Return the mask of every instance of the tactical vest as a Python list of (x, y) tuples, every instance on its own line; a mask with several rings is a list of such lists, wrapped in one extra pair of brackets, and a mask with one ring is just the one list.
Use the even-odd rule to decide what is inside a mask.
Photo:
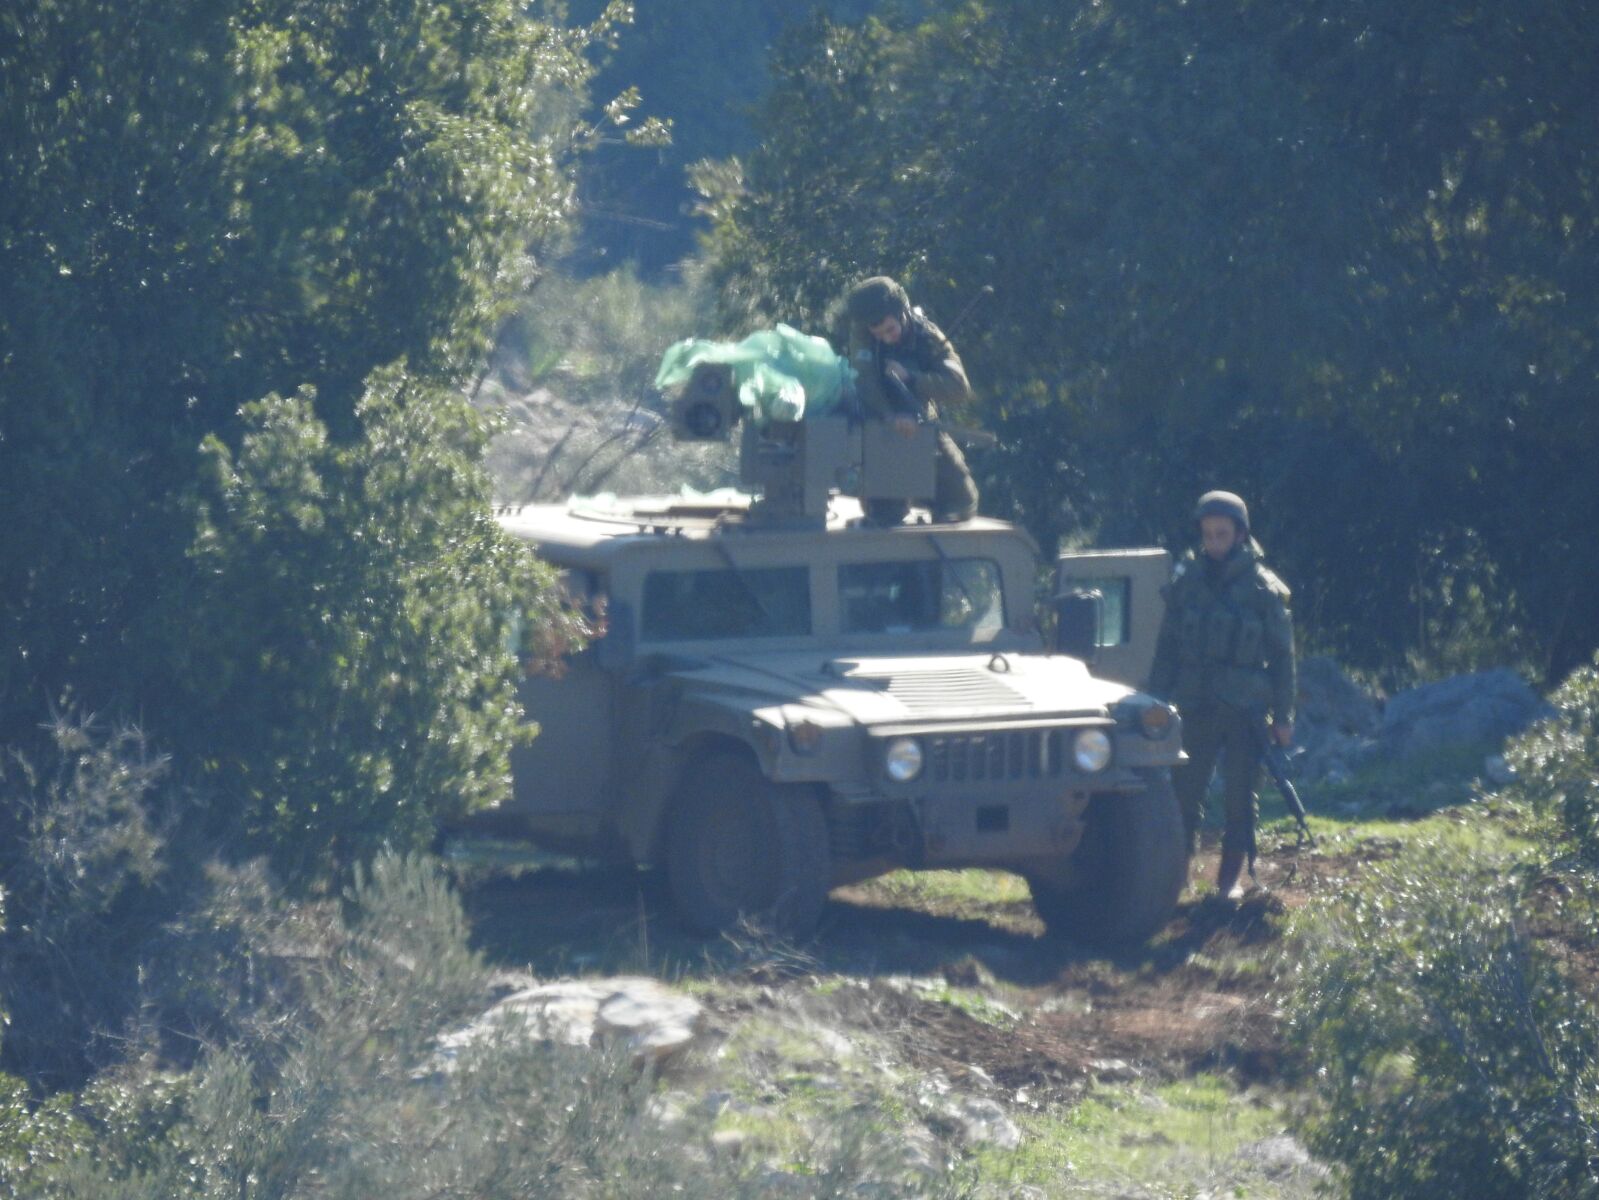
[(1248, 576), (1216, 590), (1203, 583), (1196, 584), (1185, 598), (1179, 620), (1179, 661), (1204, 662), (1265, 670), (1265, 618), (1259, 607), (1258, 598), (1265, 589), (1256, 587)]
[(1175, 695), (1179, 702), (1220, 701), (1243, 709), (1265, 708), (1273, 699), (1268, 660), (1273, 652), (1269, 630), (1273, 616), (1279, 616), (1286, 594), (1270, 572), (1251, 555), (1243, 562), (1234, 564), (1219, 583), (1206, 578), (1206, 567), (1202, 558), (1189, 562), (1187, 571), (1174, 582), (1171, 597), (1177, 636)]

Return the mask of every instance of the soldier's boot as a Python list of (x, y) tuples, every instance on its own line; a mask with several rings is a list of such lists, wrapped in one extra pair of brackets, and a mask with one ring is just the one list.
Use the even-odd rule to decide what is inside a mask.
[(1245, 890), (1242, 878), (1246, 855), (1245, 850), (1223, 849), (1217, 879), (1217, 895), (1228, 901), (1235, 902), (1243, 898)]

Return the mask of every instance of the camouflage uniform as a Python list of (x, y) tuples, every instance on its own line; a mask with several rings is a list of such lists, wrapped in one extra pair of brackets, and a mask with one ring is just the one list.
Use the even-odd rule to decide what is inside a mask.
[(1262, 748), (1257, 730), (1267, 715), (1277, 727), (1293, 724), (1296, 667), (1288, 588), (1261, 560), (1261, 548), (1246, 534), (1245, 538), (1220, 563), (1192, 550), (1178, 564), (1166, 592), (1166, 605), (1149, 684), (1150, 692), (1174, 702), (1182, 713), (1184, 746), (1190, 761), (1176, 769), (1174, 779), (1192, 851), (1195, 846), (1206, 792), (1219, 755), (1223, 760), (1225, 828), (1222, 851), (1253, 856)]
[[(882, 276), (868, 279), (851, 290), (846, 303), (850, 322), (848, 359), (862, 377), (859, 394), (864, 417), (884, 419), (903, 414), (925, 422), (938, 420), (938, 404), (958, 404), (970, 398), (971, 389), (962, 364), (950, 341), (934, 323), (912, 307), (902, 287), (892, 280)], [(933, 505), (935, 516), (941, 520), (966, 520), (976, 514), (979, 493), (960, 449), (946, 432), (938, 432)], [(869, 326), (891, 316), (899, 320), (903, 331), (898, 341), (889, 345), (872, 336)], [(891, 362), (904, 370), (903, 382), (889, 370)]]

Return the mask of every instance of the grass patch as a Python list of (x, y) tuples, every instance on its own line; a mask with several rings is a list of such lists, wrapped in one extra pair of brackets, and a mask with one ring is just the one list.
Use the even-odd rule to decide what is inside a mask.
[(1505, 812), (1489, 813), (1485, 807), (1463, 806), (1440, 811), (1420, 820), (1371, 820), (1355, 825), (1317, 829), (1318, 848), (1324, 855), (1363, 851), (1398, 852), (1413, 844), (1436, 843), (1466, 851), (1481, 860), (1523, 860), (1537, 847), (1515, 820), (1510, 820)]
[(1228, 1080), (1214, 1076), (1198, 1076), (1154, 1089), (1132, 1086), (1100, 1087), (1074, 1109), (1023, 1116), (1024, 1145), (1014, 1152), (987, 1150), (977, 1156), (986, 1179), (1039, 1188), (1048, 1196), (1099, 1194), (1101, 1189), (1134, 1187), (1136, 1195), (1187, 1197), (1203, 1193), (1276, 1198), (1313, 1196), (1311, 1180), (1272, 1179), (1249, 1159), (1246, 1149), (1282, 1133), (1285, 1121), (1277, 1103), (1254, 1093), (1240, 1094)]
[(981, 990), (947, 985), (918, 989), (918, 994), (923, 998), (959, 1010), (980, 1023), (1003, 1029), (1013, 1029), (1020, 1021), (1020, 1016), (1016, 1011)]
[(896, 871), (859, 885), (860, 890), (868, 896), (888, 904), (909, 906), (938, 915), (983, 916), (1021, 904), (1030, 904), (1031, 894), (1024, 879), (1008, 872), (973, 868), (964, 870)]
[[(1364, 764), (1343, 782), (1313, 781), (1298, 786), (1298, 791), (1314, 819), (1343, 824), (1385, 816), (1390, 810), (1404, 817), (1421, 817), (1481, 795), (1484, 787), (1480, 779), (1485, 757), (1497, 752), (1497, 744), (1487, 742), (1439, 749), (1404, 760), (1383, 759)], [(1261, 820), (1292, 822), (1286, 803), (1267, 776), (1261, 790)]]

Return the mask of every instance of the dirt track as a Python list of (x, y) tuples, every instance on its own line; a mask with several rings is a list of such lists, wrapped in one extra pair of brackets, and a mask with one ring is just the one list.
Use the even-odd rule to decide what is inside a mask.
[[(1189, 889), (1168, 931), (1147, 949), (1109, 959), (1047, 939), (1026, 900), (898, 903), (869, 884), (835, 891), (816, 941), (800, 949), (734, 941), (707, 946), (679, 934), (657, 883), (646, 876), (549, 871), (496, 880), (469, 890), (469, 906), (480, 946), (501, 966), (544, 974), (640, 971), (680, 979), (728, 977), (780, 987), (796, 980), (845, 982), (864, 991), (891, 1023), (906, 1060), (957, 1081), (971, 1073), (1041, 1102), (1071, 1094), (1093, 1077), (1175, 1078), (1201, 1071), (1224, 1070), (1246, 1083), (1273, 1081), (1286, 1067), (1272, 995), (1282, 916), (1320, 889), (1336, 887), (1358, 862), (1294, 852), (1291, 844), (1266, 850), (1259, 865), (1260, 889), (1235, 907)], [(928, 993), (939, 980), (966, 996), (990, 997), (1017, 1019), (995, 1023)], [(1195, 860), (1195, 879), (1214, 876), (1213, 848)]]

